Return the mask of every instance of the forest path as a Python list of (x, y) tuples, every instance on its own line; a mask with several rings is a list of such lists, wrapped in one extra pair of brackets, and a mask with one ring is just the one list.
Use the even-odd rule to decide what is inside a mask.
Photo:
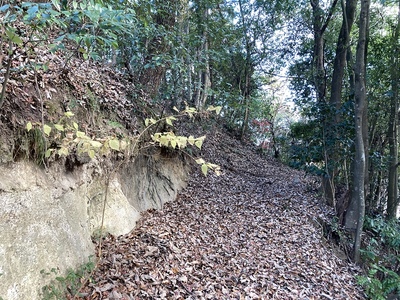
[(302, 173), (266, 159), (255, 153), (253, 148), (218, 132), (207, 138), (208, 143), (202, 153), (203, 157), (220, 165), (224, 174), (218, 177), (213, 174), (204, 177), (199, 171), (195, 171), (187, 187), (174, 202), (166, 204), (162, 211), (146, 211), (138, 225), (130, 234), (116, 238), (109, 236), (104, 241), (102, 263), (93, 275), (95, 281), (81, 290), (86, 293), (85, 299), (365, 299), (355, 281), (354, 266), (337, 257), (334, 250), (324, 241), (321, 229), (316, 221), (323, 213), (312, 188), (312, 181)]

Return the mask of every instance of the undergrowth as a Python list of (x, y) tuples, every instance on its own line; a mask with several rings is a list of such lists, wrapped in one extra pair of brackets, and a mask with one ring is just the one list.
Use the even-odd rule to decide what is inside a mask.
[(41, 274), (44, 276), (57, 276), (50, 283), (42, 288), (42, 300), (64, 300), (73, 298), (77, 296), (84, 296), (79, 294), (82, 285), (82, 281), (88, 280), (91, 281), (90, 276), (95, 268), (95, 264), (93, 261), (92, 257), (90, 257), (88, 262), (80, 266), (75, 270), (69, 268), (65, 276), (58, 276), (58, 269), (53, 268), (49, 271), (41, 270)]
[(367, 296), (371, 299), (381, 300), (388, 299), (400, 299), (400, 224), (398, 220), (386, 221), (383, 217), (371, 218), (367, 217), (365, 222), (364, 229), (366, 233), (365, 246), (362, 250), (362, 255), (366, 271), (366, 275), (358, 276), (358, 282), (364, 289)]

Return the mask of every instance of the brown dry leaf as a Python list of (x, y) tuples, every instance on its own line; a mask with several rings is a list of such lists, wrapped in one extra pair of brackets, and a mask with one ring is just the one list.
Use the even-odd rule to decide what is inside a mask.
[[(139, 226), (128, 235), (115, 238), (110, 236), (103, 241), (103, 256), (100, 265), (92, 278), (100, 287), (102, 282), (112, 282), (120, 295), (129, 295), (130, 299), (366, 299), (355, 280), (357, 268), (336, 256), (334, 251), (323, 240), (320, 230), (313, 221), (326, 215), (330, 211), (319, 204), (315, 195), (309, 192), (307, 186), (313, 183), (313, 179), (273, 161), (267, 160), (255, 153), (250, 145), (245, 145), (223, 133), (218, 131), (213, 134), (208, 133), (202, 154), (204, 158), (220, 165), (225, 175), (217, 177), (212, 174), (205, 178), (198, 170), (194, 171), (186, 189), (180, 193), (176, 201), (165, 205), (162, 211), (153, 210), (144, 213)], [(90, 295), (98, 288), (93, 284), (84, 287), (83, 291)]]

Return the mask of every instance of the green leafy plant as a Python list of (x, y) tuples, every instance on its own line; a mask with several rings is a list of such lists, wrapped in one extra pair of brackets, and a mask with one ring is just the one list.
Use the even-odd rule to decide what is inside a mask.
[[(113, 135), (111, 136), (99, 137), (89, 136), (84, 132), (79, 129), (79, 125), (71, 118), (75, 115), (69, 111), (64, 113), (57, 123), (51, 124), (45, 124), (28, 122), (25, 127), (28, 132), (41, 130), (42, 134), (41, 137), (45, 139), (43, 145), (57, 144), (57, 147), (49, 147), (45, 150), (45, 145), (41, 148), (44, 153), (44, 158), (48, 159), (57, 155), (65, 157), (74, 152), (79, 156), (86, 154), (91, 160), (97, 155), (109, 155), (111, 151), (122, 152), (128, 151), (127, 156), (131, 154), (135, 155), (139, 143), (146, 132), (153, 128), (159, 123), (163, 122), (172, 127), (175, 120), (180, 117), (187, 116), (192, 117), (199, 112), (195, 109), (187, 106), (184, 110), (180, 111), (175, 108), (177, 114), (173, 116), (167, 116), (159, 119), (149, 118), (145, 119), (145, 127), (139, 135), (135, 137), (125, 137), (119, 138)], [(172, 130), (165, 132), (156, 132), (150, 135), (152, 140), (149, 145), (155, 145), (161, 147), (168, 147), (174, 149), (182, 150), (186, 148), (190, 145), (201, 149), (206, 136), (196, 137), (190, 136), (188, 137), (176, 135)], [(201, 165), (201, 169), (204, 175), (207, 175), (210, 169), (220, 176), (220, 166), (207, 162), (201, 158), (193, 158), (189, 153), (185, 153), (195, 160), (197, 164)], [(219, 113), (222, 108), (211, 106), (206, 111)]]
[(400, 292), (400, 276), (393, 271), (385, 267), (374, 264), (372, 264), (367, 276), (357, 276), (358, 282), (364, 289), (367, 295), (370, 299), (383, 300), (387, 299), (388, 295), (394, 292)]
[[(46, 138), (57, 142), (58, 146), (57, 148), (50, 147), (45, 150), (45, 158), (47, 159), (54, 155), (67, 156), (74, 150), (78, 156), (86, 153), (92, 160), (95, 157), (96, 153), (103, 155), (109, 154), (111, 150), (120, 151), (124, 151), (127, 147), (129, 143), (129, 139), (119, 139), (114, 136), (108, 136), (104, 138), (94, 138), (90, 137), (84, 132), (79, 129), (79, 125), (71, 119), (74, 115), (72, 112), (68, 111), (64, 115), (56, 124), (44, 124), (28, 122), (26, 125), (26, 129), (29, 133), (34, 128), (41, 128)], [(52, 144), (49, 141), (48, 144)]]
[(65, 277), (61, 276), (57, 276), (59, 273), (57, 269), (53, 268), (49, 271), (41, 270), (41, 274), (44, 276), (56, 276), (50, 283), (42, 288), (42, 300), (55, 300), (70, 299), (71, 295), (72, 297), (79, 296), (79, 291), (82, 284), (82, 280), (86, 280), (91, 274), (95, 268), (95, 264), (90, 256), (89, 262), (80, 266), (76, 270), (70, 269), (66, 273)]
[(365, 249), (362, 249), (361, 253), (367, 269), (367, 274), (362, 276), (358, 276), (358, 283), (364, 288), (367, 295), (370, 299), (388, 299), (389, 295), (400, 292), (400, 281), (399, 270), (400, 262), (399, 251), (400, 231), (399, 224), (396, 220), (388, 221), (381, 216), (374, 218), (366, 217), (364, 229), (371, 236)]

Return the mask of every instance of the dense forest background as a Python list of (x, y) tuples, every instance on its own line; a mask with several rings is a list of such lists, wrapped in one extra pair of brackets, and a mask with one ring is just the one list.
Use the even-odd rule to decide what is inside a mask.
[[(400, 234), (396, 220), (399, 201), (398, 188), (398, 154), (400, 23), (400, 1), (346, 0), (319, 1), (269, 0), (171, 0), (134, 0), (130, 1), (104, 0), (54, 0), (29, 2), (13, 1), (0, 1), (1, 94), (0, 109), (9, 99), (10, 85), (25, 78), (20, 74), (45, 74), (50, 69), (46, 56), (57, 55), (62, 58), (61, 69), (68, 74), (73, 56), (101, 65), (106, 65), (130, 84), (129, 101), (135, 104), (135, 114), (148, 116), (172, 112), (174, 107), (180, 110), (187, 105), (203, 111), (210, 106), (222, 108), (219, 114), (227, 128), (241, 139), (252, 139), (260, 151), (292, 166), (320, 176), (323, 198), (336, 212), (333, 222), (337, 228), (345, 228), (350, 232), (353, 243), (352, 257), (357, 263), (363, 258), (372, 263), (370, 282), (375, 279), (376, 289), (399, 287), (400, 260), (399, 256)], [(362, 242), (362, 231), (371, 233), (367, 241)]]

